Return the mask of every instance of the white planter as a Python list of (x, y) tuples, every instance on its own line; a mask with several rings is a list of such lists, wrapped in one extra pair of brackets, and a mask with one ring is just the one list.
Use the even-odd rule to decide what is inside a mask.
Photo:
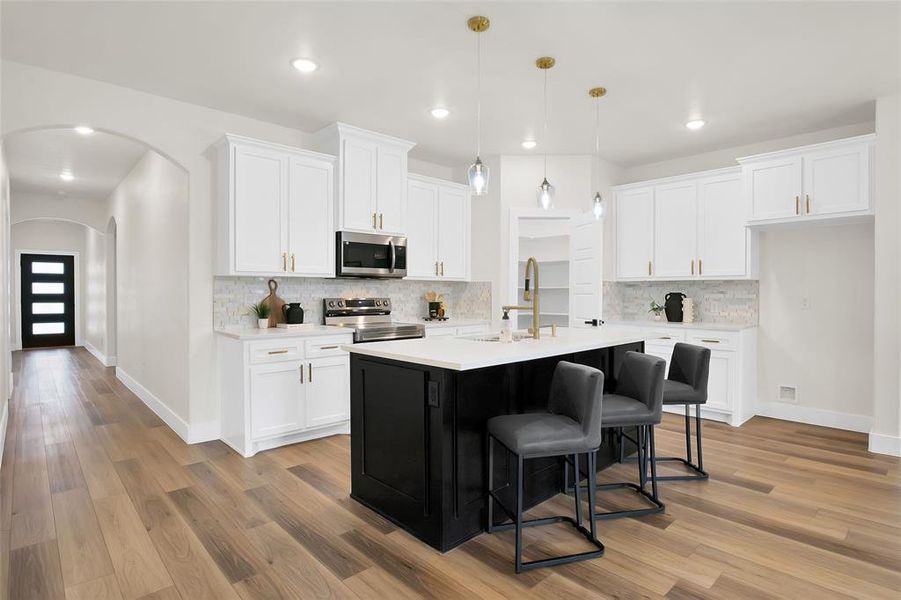
[(269, 320), (270, 319), (267, 318), (263, 319), (259, 319), (257, 320), (258, 328), (262, 329), (266, 329), (269, 328)]

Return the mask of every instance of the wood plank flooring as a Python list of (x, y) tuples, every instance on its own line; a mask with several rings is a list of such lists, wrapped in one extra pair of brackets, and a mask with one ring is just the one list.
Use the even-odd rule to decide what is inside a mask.
[[(0, 475), (0, 598), (136, 599), (379, 598), (714, 598), (898, 598), (901, 593), (901, 460), (867, 453), (865, 435), (756, 417), (740, 429), (705, 421), (705, 454), (710, 482), (661, 484), (666, 514), (599, 524), (599, 534), (608, 551), (602, 559), (517, 575), (512, 574), (513, 532), (480, 536), (444, 556), (349, 499), (349, 438), (339, 436), (273, 450), (245, 460), (218, 441), (188, 447), (84, 349), (48, 349), (14, 354), (15, 388)], [(524, 542), (527, 560), (573, 551), (585, 545), (563, 526), (526, 531)], [(667, 415), (657, 434), (661, 456), (683, 452), (682, 419)], [(536, 515), (571, 512), (571, 499), (560, 495), (531, 512)], [(635, 464), (613, 466), (602, 474), (610, 480), (633, 479)], [(632, 497), (603, 496), (607, 506), (625, 506)]]

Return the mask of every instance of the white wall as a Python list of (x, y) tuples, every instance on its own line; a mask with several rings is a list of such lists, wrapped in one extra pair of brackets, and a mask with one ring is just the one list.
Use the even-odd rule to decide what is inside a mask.
[[(778, 385), (797, 386), (799, 407), (860, 416), (858, 429), (867, 431), (872, 413), (873, 315), (872, 311), (874, 287), (873, 223), (837, 226), (800, 228), (782, 231), (769, 231), (761, 233), (758, 383), (758, 400), (762, 403), (778, 402)], [(803, 299), (809, 299), (809, 308), (802, 308)], [(783, 407), (769, 407), (774, 415)]]
[[(873, 264), (873, 226), (860, 225), (844, 227), (809, 227), (803, 230), (782, 230), (767, 232), (760, 240), (760, 322), (758, 352), (758, 394), (763, 408), (774, 399), (776, 385), (796, 383), (800, 389), (799, 406), (814, 418), (833, 419), (838, 423), (847, 422), (864, 429), (873, 414), (872, 401), (873, 320), (873, 294), (875, 279)], [(736, 165), (734, 158), (874, 132), (876, 123), (860, 124), (820, 131), (624, 169), (621, 182), (626, 183)], [(811, 297), (811, 309), (801, 310), (800, 298)], [(898, 296), (895, 292), (890, 301), (896, 304)], [(853, 356), (844, 349), (853, 348)], [(793, 407), (775, 407), (793, 411)]]
[(136, 381), (181, 421), (179, 433), (186, 434), (190, 417), (188, 387), (188, 342), (184, 335), (188, 328), (188, 268), (183, 244), (175, 242), (188, 238), (187, 176), (181, 169), (155, 152), (148, 151), (109, 197), (109, 210), (117, 225), (116, 277), (117, 283), (117, 346), (116, 350), (117, 372), (123, 371), (127, 378)]
[(13, 383), (11, 367), (10, 336), (11, 329), (10, 316), (10, 253), (9, 179), (3, 146), (0, 141), (0, 455), (2, 453), (5, 443), (9, 411), (9, 401)]
[[(81, 344), (84, 330), (85, 302), (85, 292), (84, 267), (86, 227), (80, 224), (64, 221), (39, 220), (16, 223), (11, 226), (12, 266), (11, 289), (15, 303), (20, 300), (18, 293), (20, 285), (20, 270), (16, 262), (18, 252), (31, 251), (72, 252), (77, 254), (75, 262), (75, 296), (76, 344)], [(11, 327), (16, 350), (21, 348), (21, 336), (19, 308), (15, 304), (11, 311)], [(14, 195), (12, 205), (16, 206), (17, 200)]]
[(85, 253), (82, 259), (83, 302), (84, 306), (83, 343), (88, 348), (105, 364), (110, 365), (106, 359), (108, 352), (108, 344), (106, 336), (107, 322), (106, 306), (107, 302), (106, 293), (106, 259), (107, 259), (105, 234), (91, 227), (84, 228), (85, 241), (84, 245)]
[(55, 220), (67, 220), (84, 224), (101, 232), (105, 230), (106, 224), (107, 205), (104, 198), (90, 198), (53, 194), (49, 195), (45, 194), (15, 192), (13, 201), (10, 208), (11, 212), (11, 223), (17, 223), (22, 221), (43, 218)]
[(877, 216), (875, 226), (875, 286), (874, 319), (875, 323), (874, 380), (874, 425), (870, 437), (870, 450), (901, 456), (901, 240), (901, 179), (901, 96), (897, 95), (878, 99), (876, 109), (876, 131), (875, 200)]

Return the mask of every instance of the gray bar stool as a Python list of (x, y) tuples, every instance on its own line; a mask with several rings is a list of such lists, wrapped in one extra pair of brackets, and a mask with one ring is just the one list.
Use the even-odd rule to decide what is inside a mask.
[[(654, 432), (654, 426), (661, 422), (664, 379), (666, 366), (664, 360), (639, 352), (627, 352), (624, 357), (614, 393), (602, 395), (602, 429), (617, 429), (620, 453), (622, 457), (622, 437), (630, 437), (622, 433), (623, 428), (637, 427), (638, 432), (637, 439), (633, 440), (638, 445), (639, 484), (624, 482), (595, 485), (598, 491), (627, 488), (635, 491), (652, 505), (646, 508), (599, 512), (595, 513), (596, 519), (609, 519), (644, 516), (665, 511), (665, 506), (658, 497), (655, 460), (656, 456)], [(573, 473), (579, 473), (579, 480), (586, 475), (589, 484), (594, 483), (596, 475), (590, 468), (586, 473), (575, 467)], [(651, 470), (651, 493), (646, 491), (648, 462)], [(568, 465), (566, 465), (565, 479), (568, 479)], [(582, 486), (576, 485), (575, 490)]]
[[(589, 478), (589, 517), (590, 529), (586, 530), (582, 523), (581, 499), (577, 491), (575, 498), (575, 517), (561, 516), (523, 520), (523, 460), (536, 458), (570, 456), (578, 469), (580, 454), (585, 454), (589, 472), (595, 472), (595, 454), (601, 443), (601, 408), (604, 378), (603, 372), (587, 366), (561, 361), (556, 367), (552, 379), (547, 412), (498, 416), (490, 419), (487, 424), (488, 466), (488, 533), (515, 528), (515, 573), (533, 569), (601, 557), (605, 546), (597, 539), (594, 512), (594, 482)], [(526, 562), (522, 561), (522, 528), (550, 524), (560, 522), (570, 522), (597, 549), (574, 554)], [(502, 488), (493, 489), (494, 460), (493, 455), (495, 440), (516, 458), (516, 508), (512, 512), (498, 499), (497, 494)], [(512, 521), (494, 526), (493, 505), (495, 501)]]
[[(693, 475), (665, 476), (657, 477), (658, 481), (675, 481), (706, 480), (710, 476), (704, 471), (703, 462), (700, 406), (706, 403), (711, 352), (708, 348), (682, 343), (675, 343), (668, 378), (664, 381), (663, 398), (663, 405), (685, 405), (685, 428), (686, 458), (676, 457), (658, 457), (656, 461), (679, 461), (696, 474)], [(697, 464), (693, 464), (692, 458), (690, 404), (695, 405), (696, 426)]]

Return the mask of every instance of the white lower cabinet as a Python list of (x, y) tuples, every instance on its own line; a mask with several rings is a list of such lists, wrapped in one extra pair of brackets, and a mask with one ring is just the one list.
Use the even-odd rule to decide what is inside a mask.
[(263, 340), (243, 340), (220, 335), (218, 343), (222, 424), (221, 439), (245, 457), (252, 456), (261, 450), (340, 433), (349, 433), (350, 405), (349, 378), (349, 355), (340, 348), (352, 343), (352, 333), (306, 338), (281, 336)]
[[(667, 377), (675, 343), (681, 342), (708, 347), (711, 351), (707, 403), (702, 405), (702, 417), (726, 422), (737, 427), (753, 416), (756, 402), (756, 327), (732, 331), (694, 329), (683, 326), (672, 326), (668, 327), (628, 325), (640, 329), (646, 338), (645, 353), (664, 359), (667, 363)], [(684, 406), (663, 407), (665, 412), (684, 414)]]

